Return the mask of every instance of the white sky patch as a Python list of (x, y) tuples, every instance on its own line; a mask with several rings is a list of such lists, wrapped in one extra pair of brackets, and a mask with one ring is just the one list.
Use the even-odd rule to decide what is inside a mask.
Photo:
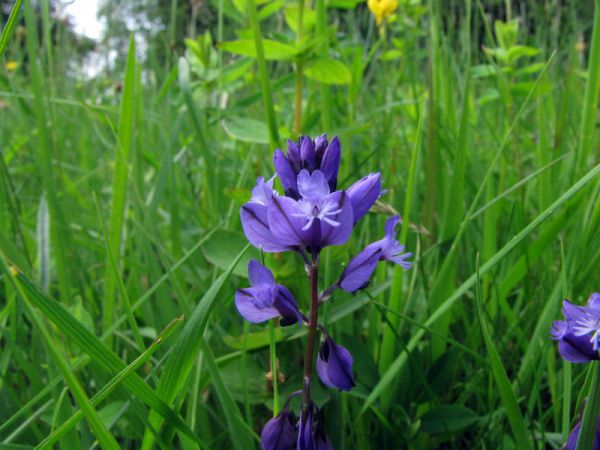
[(67, 4), (63, 3), (63, 13), (71, 17), (75, 32), (95, 40), (99, 40), (104, 30), (104, 25), (97, 17), (100, 0), (73, 0)]

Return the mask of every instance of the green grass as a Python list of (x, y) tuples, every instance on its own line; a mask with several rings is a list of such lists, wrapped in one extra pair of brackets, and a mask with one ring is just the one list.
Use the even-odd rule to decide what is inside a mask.
[[(371, 171), (381, 171), (387, 193), (358, 225), (348, 246), (328, 248), (321, 257), (321, 287), (335, 280), (350, 256), (383, 235), (384, 220), (397, 211), (404, 217), (400, 237), (415, 257), (411, 272), (381, 264), (369, 288), (355, 295), (337, 292), (318, 314), (334, 338), (354, 354), (357, 387), (348, 394), (313, 386), (315, 401), (324, 408), (327, 431), (335, 449), (449, 448), (539, 449), (560, 447), (583, 410), (582, 399), (599, 387), (588, 367), (563, 362), (548, 334), (563, 297), (579, 304), (600, 287), (600, 173), (598, 115), (600, 81), (600, 8), (561, 10), (558, 2), (544, 2), (547, 10), (527, 2), (403, 1), (382, 35), (364, 3), (323, 1), (299, 3), (216, 0), (207, 5), (215, 20), (190, 37), (177, 30), (176, 12), (181, 3), (173, 0), (166, 34), (186, 51), (154, 45), (136, 53), (136, 29), (114, 71), (92, 78), (75, 76), (76, 50), (45, 6), (38, 12), (29, 1), (17, 2), (0, 38), (0, 448), (119, 448), (258, 449), (261, 428), (301, 385), (306, 328), (245, 324), (233, 305), (235, 288), (247, 286), (246, 262), (262, 256), (244, 240), (238, 212), (258, 177), (273, 175), (272, 151), (297, 133), (339, 135), (343, 154), (339, 183), (342, 188)], [(294, 254), (265, 255), (266, 264), (307, 310), (310, 294), (302, 263)], [(493, 21), (517, 19), (518, 27)]]

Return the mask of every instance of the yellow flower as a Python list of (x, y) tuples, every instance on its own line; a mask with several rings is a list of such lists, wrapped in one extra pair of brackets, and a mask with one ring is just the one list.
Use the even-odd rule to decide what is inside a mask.
[(19, 65), (17, 61), (8, 61), (5, 63), (5, 67), (7, 71), (13, 71), (17, 69)]
[(381, 25), (383, 21), (393, 14), (396, 10), (398, 6), (398, 0), (367, 0), (367, 4), (369, 9), (374, 16), (376, 21), (377, 25)]

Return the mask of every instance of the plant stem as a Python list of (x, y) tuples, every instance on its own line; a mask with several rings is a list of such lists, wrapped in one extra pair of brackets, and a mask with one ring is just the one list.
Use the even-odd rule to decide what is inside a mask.
[(275, 335), (275, 331), (274, 320), (270, 320), (268, 324), (269, 336), (270, 359), (271, 373), (272, 377), (273, 399), (273, 416), (277, 416), (279, 412), (278, 378), (277, 359), (276, 354)]
[(584, 96), (584, 100), (579, 139), (579, 145), (577, 151), (577, 169), (583, 172), (590, 152), (593, 146), (598, 96), (600, 89), (600, 0), (596, 0), (595, 7), (594, 21), (588, 67), (588, 73)]
[[(303, 82), (303, 62), (301, 58), (296, 61), (295, 84), (294, 122), (294, 134), (300, 134), (302, 122), (302, 104)], [(302, 39), (303, 29), (303, 18), (304, 0), (299, 0), (298, 9), (296, 43), (299, 47)]]
[(598, 414), (600, 411), (600, 363), (596, 361), (593, 361), (589, 370), (592, 371), (593, 376), (589, 396), (586, 403), (576, 446), (576, 450), (592, 449), (595, 435), (596, 425)]
[(318, 259), (315, 259), (309, 269), (309, 277), (311, 288), (311, 304), (310, 308), (306, 350), (304, 364), (304, 382), (302, 390), (302, 408), (304, 412), (309, 408), (311, 403), (310, 394), (310, 387), (312, 368), (315, 336), (318, 320), (319, 297), (318, 292), (318, 272), (319, 266)]
[(249, 23), (250, 27), (253, 31), (258, 69), (259, 78), (266, 115), (267, 123), (269, 130), (270, 143), (272, 147), (276, 147), (278, 143), (279, 139), (277, 123), (272, 98), (271, 87), (266, 62), (262, 37), (255, 0), (247, 0), (247, 6)]

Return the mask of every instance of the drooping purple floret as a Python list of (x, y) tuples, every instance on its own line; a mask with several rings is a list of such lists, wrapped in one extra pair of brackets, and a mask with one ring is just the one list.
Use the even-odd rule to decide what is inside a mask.
[(345, 347), (338, 345), (326, 334), (325, 339), (321, 345), (318, 356), (317, 363), (317, 372), (322, 382), (329, 387), (347, 391), (351, 390), (355, 385), (352, 371), (353, 359), (351, 354)]
[(372, 275), (379, 261), (389, 261), (399, 265), (407, 270), (411, 268), (411, 262), (406, 260), (412, 256), (412, 253), (403, 253), (406, 247), (400, 244), (395, 238), (395, 229), (400, 219), (399, 216), (392, 216), (386, 221), (385, 228), (385, 238), (370, 244), (358, 254), (351, 259), (339, 279), (338, 284), (341, 288), (348, 292), (354, 292), (367, 286)]
[(251, 260), (248, 266), (248, 270), (251, 287), (237, 290), (235, 297), (235, 304), (240, 314), (247, 320), (253, 323), (259, 323), (273, 318), (282, 317), (280, 324), (284, 326), (292, 324), (302, 319), (298, 309), (297, 303), (292, 294), (284, 286), (276, 284), (272, 273), (265, 267), (256, 260)]
[[(579, 435), (581, 424), (579, 420), (569, 435), (567, 442), (564, 447), (565, 450), (575, 450), (577, 443)], [(600, 450), (600, 416), (598, 416), (597, 420), (595, 433), (592, 450)]]
[(558, 341), (558, 349), (563, 359), (575, 363), (584, 363), (594, 360), (599, 360), (598, 346), (600, 334), (600, 294), (594, 292), (589, 298), (586, 306), (580, 306), (574, 305), (567, 300), (564, 300), (562, 310), (565, 320), (558, 320), (553, 323), (551, 331), (551, 339)]
[(289, 411), (286, 407), (278, 415), (274, 417), (265, 424), (261, 434), (261, 441), (263, 450), (289, 450), (294, 448), (297, 440), (296, 435), (296, 418), (293, 412)]
[(310, 174), (315, 170), (319, 170), (323, 173), (331, 191), (335, 191), (337, 187), (337, 178), (339, 169), (341, 152), (339, 140), (336, 135), (329, 144), (326, 135), (322, 135), (313, 140), (307, 136), (301, 136), (297, 144), (289, 139), (287, 147), (287, 155), (277, 148), (274, 154), (274, 164), (277, 174), (281, 181), (286, 196), (296, 199), (300, 199), (300, 195), (297, 185), (297, 176), (303, 170), (307, 170)]
[(307, 410), (302, 411), (298, 424), (298, 438), (296, 446), (296, 450), (332, 450), (333, 448), (326, 434), (323, 419), (322, 410), (311, 404)]
[(346, 190), (351, 200), (354, 214), (354, 223), (357, 223), (369, 210), (381, 195), (381, 177), (380, 173), (371, 173), (356, 182)]

